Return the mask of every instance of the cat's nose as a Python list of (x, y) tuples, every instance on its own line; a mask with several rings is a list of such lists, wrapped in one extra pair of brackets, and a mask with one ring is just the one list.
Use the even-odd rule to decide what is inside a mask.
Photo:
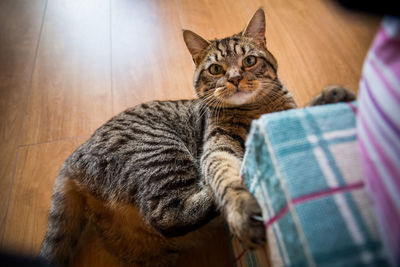
[(237, 76), (230, 77), (229, 76), (228, 81), (232, 83), (236, 86), (238, 86), (239, 83), (242, 78), (241, 75), (237, 75)]
[(240, 71), (235, 68), (233, 68), (229, 70), (228, 75), (228, 81), (235, 85), (236, 86), (238, 86), (239, 83), (242, 78), (242, 76), (240, 72)]

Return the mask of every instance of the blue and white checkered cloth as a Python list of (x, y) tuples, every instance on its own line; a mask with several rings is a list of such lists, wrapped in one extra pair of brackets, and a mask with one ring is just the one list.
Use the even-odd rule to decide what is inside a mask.
[(368, 196), (365, 190), (360, 166), (355, 126), (356, 103), (350, 104), (340, 103), (268, 114), (253, 122), (251, 130), (246, 142), (246, 152), (242, 168), (242, 174), (251, 193), (255, 195), (263, 210), (264, 221), (267, 228), (268, 244), (266, 251), (261, 250), (239, 254), (244, 250), (235, 240), (232, 245), (237, 257), (236, 265), (241, 266), (267, 266), (269, 260), (272, 266), (387, 266), (386, 260), (375, 223)]

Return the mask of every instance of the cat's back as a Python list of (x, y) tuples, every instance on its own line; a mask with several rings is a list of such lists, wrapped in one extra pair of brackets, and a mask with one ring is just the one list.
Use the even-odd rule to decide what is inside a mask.
[[(183, 136), (188, 133), (187, 131), (195, 127), (197, 114), (196, 110), (199, 106), (195, 100), (179, 100), (175, 101), (155, 101), (144, 103), (126, 110), (115, 116), (99, 128), (95, 132), (89, 141), (91, 145), (99, 142), (104, 143), (108, 147), (120, 148), (126, 143), (137, 144), (142, 144), (145, 140), (158, 139), (167, 139), (173, 136)], [(120, 140), (120, 144), (111, 145), (113, 137)], [(113, 150), (107, 152), (112, 152)]]
[(80, 178), (87, 186), (97, 192), (97, 188), (102, 188), (101, 192), (108, 188), (112, 191), (118, 191), (118, 197), (123, 196), (122, 191), (129, 195), (137, 191), (142, 184), (148, 184), (147, 178), (156, 177), (155, 173), (161, 176), (167, 172), (173, 172), (173, 163), (177, 161), (196, 168), (195, 161), (201, 145), (204, 125), (204, 119), (200, 116), (201, 108), (197, 100), (179, 100), (177, 101), (155, 101), (146, 103), (130, 108), (115, 116), (95, 131), (91, 138), (77, 149), (67, 160), (64, 166), (65, 170)]

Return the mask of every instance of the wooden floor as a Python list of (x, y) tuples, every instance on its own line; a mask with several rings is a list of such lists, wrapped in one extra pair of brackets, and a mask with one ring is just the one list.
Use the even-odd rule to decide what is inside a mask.
[[(191, 80), (194, 67), (181, 36), (181, 28), (190, 29), (207, 38), (224, 37), (239, 31), (244, 27), (250, 16), (259, 6), (264, 6), (267, 16), (267, 45), (278, 60), (280, 78), (293, 94), (300, 105), (304, 104), (326, 84), (342, 84), (356, 91), (364, 57), (379, 24), (379, 19), (344, 11), (328, 1), (314, 0), (220, 0), (216, 1), (202, 0), (86, 0), (82, 1), (60, 0), (0, 0), (0, 235), (1, 247), (33, 255), (37, 252), (46, 227), (47, 215), (54, 178), (64, 159), (98, 127), (113, 115), (129, 107), (145, 101), (157, 99), (177, 99), (194, 97)], [(208, 254), (219, 254), (213, 245), (201, 257), (208, 258)], [(192, 264), (205, 264), (205, 259), (195, 259)]]

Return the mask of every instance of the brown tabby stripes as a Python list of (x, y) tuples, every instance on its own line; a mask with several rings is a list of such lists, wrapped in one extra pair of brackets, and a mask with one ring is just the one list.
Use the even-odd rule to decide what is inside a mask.
[(83, 232), (92, 229), (101, 239), (105, 247), (125, 265), (142, 266), (173, 266), (176, 262), (179, 252), (208, 231), (206, 225), (212, 225), (211, 221), (221, 214), (228, 224), (231, 231), (251, 249), (265, 243), (265, 230), (262, 222), (256, 219), (262, 211), (238, 174), (245, 148), (245, 141), (252, 121), (265, 113), (280, 111), (295, 107), (294, 101), (277, 77), (277, 62), (265, 46), (265, 13), (259, 9), (242, 32), (231, 37), (209, 41), (190, 31), (183, 31), (184, 39), (196, 65), (194, 76), (194, 84), (198, 99), (174, 101), (154, 101), (131, 108), (114, 117), (102, 126), (66, 160), (57, 179), (50, 212), (47, 232), (42, 245), (40, 254), (56, 266), (67, 266), (83, 242)]

